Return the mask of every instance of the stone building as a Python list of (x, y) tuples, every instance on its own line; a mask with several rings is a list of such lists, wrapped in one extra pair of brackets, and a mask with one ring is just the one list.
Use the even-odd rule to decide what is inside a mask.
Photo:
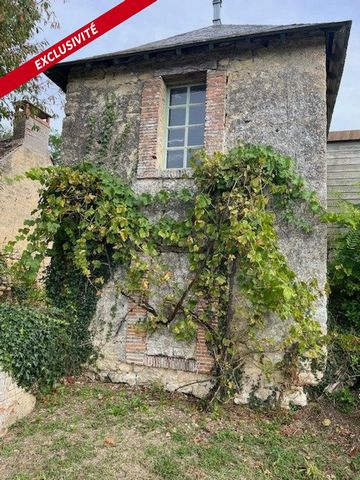
[[(1, 216), (0, 227), (0, 248), (10, 241), (14, 239), (26, 219), (30, 218), (32, 211), (36, 208), (38, 201), (38, 185), (34, 182), (25, 178), (10, 184), (5, 180), (24, 175), (30, 169), (36, 167), (44, 167), (52, 165), (48, 149), (48, 145), (50, 126), (50, 116), (27, 102), (17, 102), (15, 111), (13, 137), (7, 140), (0, 141), (0, 212)], [(0, 370), (0, 437), (5, 433), (7, 428), (16, 421), (30, 413), (35, 406), (35, 397), (17, 386), (10, 376)]]
[[(58, 64), (46, 73), (66, 94), (62, 163), (72, 165), (87, 159), (104, 165), (115, 174), (121, 176), (141, 192), (155, 192), (161, 189), (175, 190), (191, 184), (191, 180), (183, 176), (189, 172), (188, 159), (194, 150), (204, 147), (208, 152), (225, 151), (240, 141), (270, 145), (295, 159), (299, 170), (325, 205), (327, 196), (326, 175), (326, 140), (343, 69), (351, 22), (279, 26), (215, 25), (129, 50)], [(97, 333), (95, 340), (103, 355), (98, 364), (101, 375), (112, 380), (132, 384), (160, 382), (169, 390), (179, 389), (202, 397), (208, 390), (212, 361), (207, 349), (203, 332), (199, 331), (197, 341), (189, 344), (175, 341), (167, 330), (151, 336), (138, 333), (134, 325), (143, 313), (123, 299), (114, 316), (111, 308), (115, 297), (113, 284), (108, 284), (99, 302), (94, 327), (102, 322), (115, 324), (110, 337)], [(322, 287), (326, 278), (326, 228), (318, 224), (310, 237), (291, 227), (279, 228), (281, 246), (291, 266), (302, 279), (317, 278)], [(277, 386), (263, 378), (259, 369), (250, 358), (245, 367), (242, 395), (238, 397), (238, 402), (248, 402), (254, 395), (263, 401), (274, 395)], [(284, 402), (304, 403), (303, 386), (317, 380), (308, 372), (304, 372), (289, 390)], [(168, 260), (178, 278), (186, 275), (186, 262), (175, 252), (167, 254)], [(316, 317), (326, 329), (326, 300), (324, 296), (319, 299)], [(281, 337), (282, 326), (274, 318), (267, 327), (268, 332)], [(204, 382), (180, 388), (197, 380)]]
[(13, 137), (7, 140), (0, 141), (0, 210), (1, 214), (0, 231), (0, 246), (14, 239), (18, 231), (23, 225), (24, 220), (28, 219), (38, 202), (38, 185), (31, 180), (25, 179), (10, 184), (5, 181), (6, 178), (14, 178), (22, 175), (33, 167), (44, 167), (52, 164), (49, 156), (48, 146), (50, 127), (50, 116), (36, 107), (26, 102), (17, 102), (14, 120)]

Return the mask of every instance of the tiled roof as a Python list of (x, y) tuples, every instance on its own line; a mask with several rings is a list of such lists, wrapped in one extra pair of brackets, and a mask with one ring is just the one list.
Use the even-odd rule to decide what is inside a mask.
[(332, 142), (351, 141), (359, 141), (360, 139), (360, 130), (347, 130), (343, 131), (336, 131), (330, 132), (328, 138), (328, 142)]
[(130, 56), (142, 53), (158, 52), (169, 49), (225, 40), (238, 39), (246, 37), (256, 37), (286, 33), (293, 33), (297, 32), (305, 34), (317, 29), (320, 30), (335, 29), (346, 25), (350, 26), (351, 22), (333, 22), (331, 23), (322, 23), (302, 24), (280, 25), (214, 25), (181, 34), (157, 41), (145, 44), (132, 48), (67, 62), (62, 62), (48, 71), (49, 73), (54, 69), (60, 68), (69, 65), (85, 63), (104, 60), (111, 58)]
[(133, 54), (161, 50), (175, 47), (204, 43), (225, 39), (237, 38), (250, 35), (256, 35), (277, 32), (287, 31), (293, 29), (308, 27), (312, 27), (317, 24), (304, 24), (282, 25), (278, 26), (270, 25), (228, 25), (214, 25), (164, 39), (150, 43), (144, 44), (133, 48), (89, 58), (85, 60), (93, 60), (99, 58), (104, 58), (113, 56)]

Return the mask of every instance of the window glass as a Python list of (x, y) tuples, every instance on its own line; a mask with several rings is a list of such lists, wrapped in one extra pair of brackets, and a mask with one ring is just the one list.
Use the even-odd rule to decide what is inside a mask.
[(203, 126), (189, 127), (188, 134), (188, 146), (202, 146), (204, 143), (204, 126), (202, 125)]
[(173, 129), (169, 129), (168, 143), (168, 147), (183, 147), (185, 142), (185, 128), (171, 128)]
[(169, 126), (176, 126), (185, 125), (186, 121), (186, 108), (179, 107), (181, 108), (178, 108), (170, 109), (169, 116)]
[(205, 113), (206, 91), (206, 85), (190, 85), (181, 87), (173, 87), (169, 88), (168, 105), (168, 114), (166, 140), (166, 168), (185, 168), (189, 166), (189, 162), (195, 152), (204, 147)]
[(191, 125), (204, 123), (205, 113), (205, 106), (206, 105), (203, 104), (199, 105), (191, 105), (189, 109), (189, 124)]
[(181, 88), (172, 88), (170, 92), (170, 105), (172, 106), (181, 105), (185, 105), (187, 102), (187, 90), (186, 86)]
[(184, 156), (184, 150), (182, 149), (180, 150), (168, 150), (167, 155), (167, 168), (171, 169), (172, 168), (183, 168)]
[(190, 103), (205, 103), (205, 85), (201, 85), (197, 86), (192, 86), (190, 89)]
[(201, 149), (197, 149), (193, 148), (192, 149), (188, 149), (187, 154), (187, 167), (189, 167), (191, 166), (190, 163), (195, 161), (195, 160), (194, 156), (197, 154), (195, 153)]

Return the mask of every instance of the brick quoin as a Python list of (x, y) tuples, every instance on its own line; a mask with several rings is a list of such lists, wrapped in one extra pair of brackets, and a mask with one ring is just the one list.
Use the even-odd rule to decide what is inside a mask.
[[(165, 150), (165, 125), (164, 120), (166, 112), (166, 86), (161, 76), (145, 81), (142, 93), (139, 148), (139, 157), (137, 178), (161, 178), (162, 157)], [(226, 72), (208, 71), (207, 76), (206, 103), (205, 150), (210, 154), (216, 151), (223, 151), (224, 147), (225, 114), (226, 104), (226, 92), (227, 76)], [(144, 310), (134, 304), (130, 308), (129, 319), (126, 338), (126, 359), (128, 363), (134, 363), (140, 365), (144, 364), (146, 352), (146, 334), (137, 332), (134, 324), (144, 316)], [(196, 359), (196, 370), (200, 373), (209, 373), (213, 367), (214, 361), (207, 348), (204, 329), (200, 328), (197, 335), (195, 361)]]
[(136, 323), (145, 316), (145, 310), (140, 307), (134, 303), (129, 305), (128, 323), (126, 335), (126, 343), (125, 348), (126, 356), (126, 360), (128, 363), (132, 363), (140, 365), (144, 365), (144, 357), (146, 350), (146, 332), (139, 332), (136, 327)]
[(206, 342), (205, 335), (205, 331), (203, 328), (199, 328), (197, 334), (196, 355), (196, 359), (197, 371), (200, 373), (210, 373), (214, 363), (214, 360), (209, 351)]
[(206, 112), (205, 135), (205, 148), (208, 154), (212, 154), (216, 151), (223, 151), (224, 147), (225, 111), (226, 113), (226, 94), (227, 74), (223, 71), (208, 71), (207, 76)]
[(138, 153), (139, 157), (138, 170), (137, 174), (138, 178), (156, 177), (161, 164), (161, 157), (163, 149), (164, 139), (164, 128), (163, 124), (166, 102), (166, 87), (162, 77), (156, 77), (146, 81), (143, 88), (141, 109), (139, 148)]

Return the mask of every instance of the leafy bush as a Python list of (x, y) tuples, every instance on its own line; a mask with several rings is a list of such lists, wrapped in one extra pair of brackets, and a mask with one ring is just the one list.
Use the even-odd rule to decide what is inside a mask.
[(335, 248), (335, 253), (334, 260), (330, 263), (329, 274), (329, 280), (331, 289), (331, 293), (329, 306), (335, 322), (345, 330), (360, 333), (360, 225), (357, 226), (338, 239)]
[(335, 392), (334, 397), (335, 401), (338, 406), (339, 410), (343, 412), (344, 413), (350, 413), (356, 406), (358, 402), (358, 400), (355, 394), (350, 390), (349, 386), (345, 386)]
[(27, 389), (35, 386), (41, 390), (52, 387), (54, 383), (68, 372), (71, 365), (71, 341), (67, 332), (68, 326), (61, 313), (54, 309), (41, 310), (33, 307), (18, 305), (12, 305), (8, 303), (0, 303), (0, 363), (2, 369), (13, 376), (19, 385)]
[(328, 362), (325, 383), (332, 384), (332, 389), (336, 389), (335, 400), (342, 404), (345, 397), (351, 400), (349, 387), (355, 389), (360, 387), (360, 223), (358, 219), (360, 208), (343, 202), (343, 218), (339, 219), (342, 224), (348, 227), (347, 231), (336, 240), (329, 265), (329, 284), (331, 291), (329, 298), (329, 318), (330, 338)]

